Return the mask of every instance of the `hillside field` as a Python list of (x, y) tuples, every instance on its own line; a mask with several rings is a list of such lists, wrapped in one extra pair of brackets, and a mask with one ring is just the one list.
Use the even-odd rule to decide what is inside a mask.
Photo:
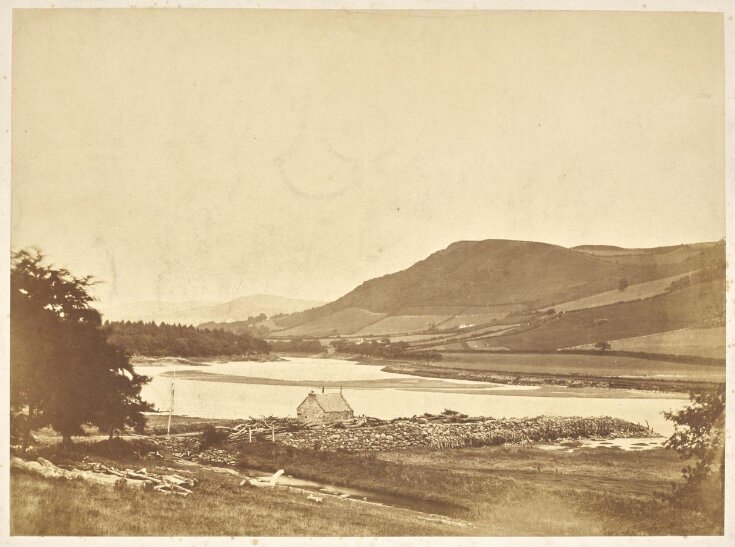
[(700, 328), (691, 328), (639, 337), (611, 341), (611, 350), (675, 355), (697, 356), (724, 359), (726, 351), (726, 339), (725, 326), (720, 327)]
[(451, 317), (447, 315), (390, 315), (375, 323), (364, 327), (354, 334), (364, 336), (419, 332), (425, 331), (445, 321)]
[(690, 286), (651, 298), (608, 306), (568, 312), (541, 323), (536, 327), (495, 337), (493, 341), (495, 345), (507, 347), (513, 350), (548, 350), (571, 347), (599, 342), (676, 330), (724, 315), (724, 279)]
[(576, 300), (555, 305), (548, 309), (553, 309), (557, 312), (577, 310), (605, 306), (618, 303), (649, 298), (665, 293), (668, 287), (675, 281), (689, 275), (690, 274), (684, 274), (656, 280), (639, 283), (630, 285), (623, 290), (616, 289), (600, 293)]
[(379, 321), (387, 315), (384, 313), (377, 313), (357, 308), (346, 308), (301, 325), (297, 325), (287, 329), (278, 331), (273, 334), (280, 336), (311, 336), (320, 334), (339, 335), (347, 335), (352, 334), (364, 327), (370, 325)]
[(654, 360), (637, 357), (597, 354), (511, 353), (481, 353), (444, 353), (442, 360), (433, 362), (423, 368), (444, 369), (455, 369), (488, 372), (504, 372), (516, 374), (542, 374), (592, 376), (617, 376), (668, 379), (683, 381), (699, 381), (724, 382), (725, 370), (724, 366), (681, 363), (663, 360)]

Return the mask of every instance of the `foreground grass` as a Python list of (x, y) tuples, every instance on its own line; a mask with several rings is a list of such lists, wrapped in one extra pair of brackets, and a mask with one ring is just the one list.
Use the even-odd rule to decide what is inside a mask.
[[(722, 535), (724, 523), (718, 502), (717, 478), (713, 477), (707, 491), (687, 505), (676, 503), (677, 498), (672, 496), (673, 486), (681, 484), (681, 461), (674, 452), (662, 449), (628, 452), (617, 449), (582, 449), (569, 453), (518, 447), (493, 447), (476, 449), (406, 451), (380, 454), (380, 458), (391, 463), (433, 469), (461, 470), (475, 487), (468, 497), (457, 491), (453, 499), (477, 500), (473, 506), (476, 521), (493, 522), (498, 534), (517, 535), (545, 534), (547, 529), (573, 529), (576, 535)], [(490, 487), (492, 478), (512, 479), (516, 485), (507, 496), (493, 496)], [(482, 488), (488, 493), (485, 497), (476, 495)]]
[(366, 454), (329, 453), (296, 449), (270, 444), (252, 444), (241, 450), (241, 465), (271, 471), (280, 468), (288, 469), (293, 475), (373, 491), (399, 497), (410, 492), (415, 507), (469, 520), (475, 524), (477, 535), (709, 535), (722, 533), (722, 518), (713, 507), (700, 500), (697, 506), (677, 507), (668, 500), (674, 484), (681, 483), (681, 462), (675, 453), (661, 449), (627, 453), (618, 449), (586, 449), (568, 453), (545, 451), (537, 448), (493, 447), (446, 450), (422, 449)]
[(239, 478), (230, 476), (206, 476), (188, 498), (129, 490), (117, 490), (75, 481), (50, 481), (13, 470), (11, 477), (11, 535), (152, 536), (333, 536), (346, 535), (369, 536), (434, 535), (463, 533), (463, 530), (417, 520), (414, 514), (380, 507), (368, 506), (328, 497), (321, 503), (316, 503), (301, 495), (286, 491), (238, 487)]
[[(206, 467), (194, 468), (201, 482), (187, 499), (157, 493), (109, 489), (73, 481), (50, 481), (13, 470), (11, 477), (11, 530), (14, 535), (253, 536), (311, 535), (322, 536), (484, 535), (493, 536), (624, 535), (720, 535), (723, 528), (722, 516), (705, 500), (716, 500), (718, 493), (714, 489), (691, 505), (675, 505), (669, 498), (673, 484), (680, 482), (681, 462), (674, 453), (660, 449), (629, 453), (614, 449), (582, 449), (569, 453), (545, 451), (537, 448), (495, 447), (444, 450), (430, 449), (364, 454), (303, 450), (270, 443), (255, 443), (240, 450), (240, 467), (271, 472), (282, 468), (292, 476), (370, 491), (370, 499), (469, 521), (473, 527), (463, 528), (418, 519), (421, 514), (396, 507), (379, 507), (325, 496), (324, 503), (315, 503), (300, 492), (240, 487), (240, 477), (216, 473)], [(94, 461), (105, 461), (122, 466), (181, 466), (173, 459), (137, 462), (134, 452), (107, 454), (95, 447), (78, 447), (78, 451), (67, 456), (70, 461), (78, 460), (87, 451)], [(43, 452), (57, 462), (62, 456), (50, 448)]]

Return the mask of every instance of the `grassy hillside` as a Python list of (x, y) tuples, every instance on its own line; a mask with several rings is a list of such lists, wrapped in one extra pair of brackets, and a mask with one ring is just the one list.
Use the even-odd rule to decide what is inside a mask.
[(559, 315), (519, 332), (513, 332), (493, 338), (493, 345), (503, 346), (513, 350), (550, 350), (668, 331), (684, 328), (703, 321), (724, 316), (725, 294), (724, 279), (694, 285), (648, 299), (568, 312)]
[(362, 328), (380, 321), (387, 314), (372, 312), (358, 308), (345, 308), (334, 312), (310, 322), (287, 329), (277, 333), (282, 336), (299, 336), (319, 334), (338, 335), (350, 334), (354, 333)]
[(667, 291), (670, 285), (676, 281), (690, 275), (689, 273), (645, 282), (633, 284), (623, 289), (615, 289), (561, 304), (554, 305), (553, 309), (557, 312), (599, 307), (617, 303), (648, 298), (662, 294)]
[[(557, 306), (567, 310), (602, 306), (620, 301), (651, 297), (661, 293), (680, 276), (697, 271), (715, 271), (724, 278), (724, 242), (698, 244), (649, 249), (625, 249), (603, 246), (584, 246), (570, 249), (542, 243), (503, 240), (457, 242), (402, 271), (367, 281), (346, 295), (329, 304), (280, 319), (275, 335), (314, 335), (349, 334), (348, 330), (356, 326), (352, 333), (365, 334), (397, 334), (421, 332), (434, 324), (440, 329), (457, 329), (461, 325), (519, 321), (501, 316), (502, 306), (520, 315)], [(388, 315), (383, 321), (360, 324), (352, 319), (357, 312)], [(348, 329), (342, 326), (345, 310), (351, 310)], [(629, 285), (625, 291), (618, 290), (622, 283)], [(427, 315), (426, 320), (413, 318)]]
[(726, 345), (725, 326), (720, 327), (698, 328), (683, 329), (669, 332), (611, 341), (611, 349), (618, 351), (638, 352), (660, 354), (697, 356), (724, 359), (726, 352)]

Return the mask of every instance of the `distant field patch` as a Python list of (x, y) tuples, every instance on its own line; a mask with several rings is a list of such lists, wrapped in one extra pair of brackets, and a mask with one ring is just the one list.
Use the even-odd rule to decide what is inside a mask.
[(514, 350), (545, 350), (574, 347), (594, 343), (677, 330), (694, 326), (703, 321), (723, 315), (725, 306), (725, 288), (724, 279), (698, 284), (650, 298), (600, 307), (572, 311), (552, 318), (528, 329), (521, 329), (497, 336), (496, 343)]
[(678, 355), (697, 356), (724, 359), (726, 352), (726, 344), (725, 327), (700, 328), (694, 328), (613, 341), (611, 349), (618, 351), (624, 351)]
[(618, 289), (607, 291), (583, 298), (568, 302), (552, 306), (546, 309), (553, 309), (558, 312), (585, 309), (609, 305), (624, 302), (649, 298), (664, 293), (671, 283), (679, 279), (691, 275), (688, 273), (651, 281), (629, 285), (626, 289), (622, 291)]
[(499, 345), (491, 339), (484, 339), (470, 340), (465, 343), (473, 350), (505, 351), (509, 349)]
[(481, 314), (464, 314), (453, 317), (439, 325), (438, 328), (443, 330), (455, 328), (468, 327), (480, 325), (502, 320), (508, 316), (508, 312), (495, 312), (497, 313)]
[(429, 339), (423, 343), (420, 341), (416, 341), (413, 347), (431, 349), (437, 349), (439, 344), (448, 344), (454, 342), (459, 342), (473, 340), (481, 337), (486, 338), (497, 336), (510, 331), (517, 327), (518, 324), (506, 324), (502, 325), (495, 325), (487, 327), (483, 327), (476, 329), (470, 329), (449, 335), (440, 336)]
[(319, 335), (323, 336), (334, 335), (342, 335), (351, 334), (363, 327), (379, 320), (388, 314), (373, 312), (359, 308), (346, 308), (331, 314), (292, 328), (278, 332), (278, 336), (310, 336)]
[(428, 334), (409, 334), (411, 335), (406, 335), (390, 336), (391, 343), (404, 342), (411, 343), (426, 342), (437, 339), (441, 338), (445, 338), (445, 335), (437, 334), (432, 335)]
[(425, 305), (419, 306), (405, 306), (392, 311), (391, 315), (401, 316), (408, 315), (444, 315), (449, 316), (463, 312), (467, 306)]
[(462, 351), (470, 349), (467, 346), (460, 342), (453, 343), (441, 344), (427, 348), (433, 351)]
[(576, 251), (595, 256), (624, 256), (647, 255), (653, 254), (651, 249), (635, 249), (613, 248), (575, 248)]
[(356, 334), (361, 335), (381, 335), (405, 333), (413, 333), (425, 331), (438, 324), (446, 320), (451, 316), (445, 315), (391, 315), (386, 317), (374, 324), (369, 325), (359, 330)]
[(469, 353), (465, 354), (444, 354), (442, 360), (431, 363), (433, 368), (455, 368), (469, 370), (530, 374), (539, 373), (569, 375), (652, 377), (658, 379), (668, 379), (686, 381), (700, 381), (723, 382), (725, 378), (725, 366), (719, 366), (679, 363), (635, 357), (612, 355), (590, 354), (494, 354)]

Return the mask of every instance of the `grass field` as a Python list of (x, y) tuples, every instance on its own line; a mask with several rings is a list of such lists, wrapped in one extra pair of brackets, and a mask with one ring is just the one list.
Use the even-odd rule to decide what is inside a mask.
[(563, 311), (570, 311), (604, 306), (617, 303), (643, 299), (663, 294), (672, 282), (689, 275), (689, 273), (641, 283), (632, 284), (622, 291), (616, 289), (600, 293), (587, 297), (551, 306), (547, 309), (553, 309), (558, 312)]
[(725, 290), (723, 281), (718, 280), (694, 285), (648, 299), (568, 312), (541, 323), (534, 328), (499, 336), (494, 340), (494, 344), (516, 350), (546, 350), (564, 348), (630, 337), (663, 332), (689, 327), (696, 323), (724, 314)]
[(639, 337), (611, 341), (611, 350), (624, 351), (677, 355), (689, 355), (724, 359), (726, 352), (726, 339), (725, 326), (720, 327), (685, 329)]
[(496, 336), (506, 331), (510, 331), (520, 325), (516, 324), (504, 324), (487, 326), (476, 328), (471, 328), (463, 329), (453, 333), (440, 336), (433, 339), (425, 343), (418, 342), (411, 345), (415, 348), (434, 348), (436, 344), (441, 344), (478, 339), (485, 339)]
[(332, 536), (345, 534), (374, 536), (397, 535), (441, 535), (458, 532), (452, 528), (426, 522), (417, 522), (414, 514), (355, 504), (332, 498), (318, 504), (289, 492), (240, 487), (238, 478), (205, 472), (193, 496), (184, 498), (137, 491), (116, 490), (74, 481), (50, 481), (13, 470), (11, 485), (11, 535), (150, 536), (296, 536), (303, 535)]
[(474, 314), (461, 314), (453, 317), (438, 325), (438, 328), (443, 329), (451, 329), (460, 327), (462, 325), (475, 326), (502, 320), (508, 316), (508, 312), (496, 312), (496, 313)]
[(534, 354), (446, 353), (442, 360), (430, 363), (432, 368), (454, 368), (468, 370), (502, 372), (521, 374), (537, 374), (541, 373), (562, 375), (619, 376), (667, 378), (679, 380), (723, 382), (725, 377), (725, 366), (688, 364), (666, 361), (651, 360), (643, 358), (600, 354), (564, 354), (552, 353)]
[(451, 316), (462, 312), (467, 308), (463, 306), (421, 305), (419, 306), (405, 306), (391, 310), (390, 315), (402, 316), (403, 315), (440, 315)]
[[(671, 452), (660, 449), (630, 453), (615, 449), (579, 449), (569, 454), (528, 447), (502, 447), (446, 450), (426, 449), (369, 455), (317, 452), (264, 443), (251, 445), (240, 453), (240, 466), (273, 471), (281, 467), (294, 476), (411, 498), (436, 513), (469, 522), (471, 527), (463, 528), (421, 519), (421, 513), (393, 507), (367, 505), (329, 497), (316, 504), (303, 493), (238, 486), (240, 477), (214, 473), (206, 467), (195, 468), (200, 482), (187, 499), (157, 493), (105, 488), (75, 481), (46, 480), (14, 470), (11, 474), (11, 533), (15, 535), (250, 536), (295, 535), (339, 536), (440, 535), (507, 536), (531, 535), (705, 535), (721, 533), (723, 523), (715, 505), (709, 506), (706, 495), (693, 506), (675, 506), (666, 497), (680, 480), (681, 461)], [(174, 466), (177, 462), (157, 460), (149, 463), (123, 461), (117, 466)]]
[[(498, 344), (491, 338), (482, 338), (484, 339), (473, 340), (469, 340), (465, 342), (467, 346), (465, 349), (480, 350), (485, 350), (498, 351), (509, 350), (506, 347)], [(454, 348), (447, 348), (448, 350), (452, 350)]]
[(358, 335), (377, 335), (405, 333), (412, 333), (424, 331), (449, 319), (451, 315), (390, 315), (375, 323), (364, 327), (355, 333)]
[(297, 336), (349, 334), (353, 334), (361, 328), (376, 322), (388, 314), (382, 313), (377, 313), (362, 309), (356, 308), (346, 308), (309, 322), (304, 324), (275, 333), (279, 336)]

